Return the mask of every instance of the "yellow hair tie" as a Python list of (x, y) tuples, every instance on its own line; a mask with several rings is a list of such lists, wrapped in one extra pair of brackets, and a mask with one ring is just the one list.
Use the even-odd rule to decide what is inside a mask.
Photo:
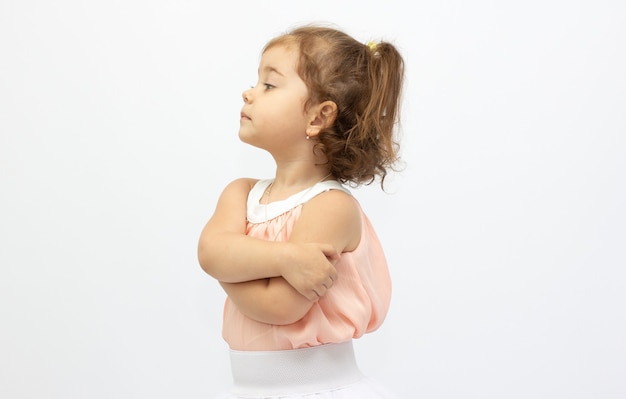
[(376, 49), (377, 45), (378, 44), (373, 41), (369, 41), (367, 44), (368, 48), (369, 46), (370, 51), (374, 52)]

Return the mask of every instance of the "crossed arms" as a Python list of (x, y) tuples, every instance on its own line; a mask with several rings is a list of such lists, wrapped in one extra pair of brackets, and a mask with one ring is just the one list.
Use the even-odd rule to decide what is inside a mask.
[(316, 301), (330, 289), (337, 276), (335, 266), (342, 252), (353, 250), (358, 245), (361, 228), (360, 212), (356, 203), (348, 194), (334, 190), (320, 194), (306, 203), (294, 228), (288, 242), (274, 242), (246, 236), (246, 206), (248, 193), (257, 180), (243, 178), (234, 181), (225, 188), (219, 199), (214, 213), (202, 231), (198, 246), (198, 257), (201, 267), (219, 282), (231, 300), (246, 316), (261, 322), (280, 325), (290, 324), (302, 318)]

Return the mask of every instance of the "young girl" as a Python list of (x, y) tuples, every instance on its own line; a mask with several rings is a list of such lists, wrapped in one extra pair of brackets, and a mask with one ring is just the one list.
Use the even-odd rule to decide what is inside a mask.
[(239, 134), (240, 140), (269, 152), (277, 163), (275, 179), (259, 180), (244, 178), (233, 181), (223, 190), (213, 215), (201, 233), (198, 250), (199, 263), (205, 271), (219, 281), (227, 294), (223, 323), (223, 336), (229, 346), (234, 384), (228, 398), (327, 398), (388, 398), (382, 389), (361, 374), (355, 362), (352, 340), (378, 328), (385, 318), (390, 302), (391, 284), (383, 250), (369, 221), (345, 184), (368, 184), (378, 179), (382, 185), (387, 172), (397, 160), (397, 144), (394, 138), (403, 76), (403, 60), (394, 46), (386, 42), (363, 44), (342, 32), (326, 27), (304, 26), (272, 40), (264, 48), (260, 62), (258, 84), (244, 92)]

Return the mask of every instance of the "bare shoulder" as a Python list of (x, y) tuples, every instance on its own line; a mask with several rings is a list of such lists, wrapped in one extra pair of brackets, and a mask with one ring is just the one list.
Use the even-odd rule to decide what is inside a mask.
[(352, 220), (356, 221), (360, 221), (360, 209), (357, 202), (353, 196), (341, 190), (328, 190), (317, 195), (308, 202), (305, 207), (312, 212), (318, 212), (321, 214), (326, 214), (326, 217), (334, 218), (338, 218), (344, 221), (348, 221)]
[(222, 192), (219, 198), (214, 212), (204, 229), (205, 232), (215, 231), (228, 230), (234, 225), (237, 226), (237, 231), (245, 228), (247, 201), (248, 196), (251, 189), (258, 180), (246, 178), (239, 178), (229, 183)]
[(252, 188), (258, 181), (258, 179), (248, 178), (242, 177), (244, 178), (238, 178), (229, 183), (224, 189), (224, 193), (232, 191), (239, 193), (243, 191), (249, 192)]
[(332, 245), (340, 252), (346, 252), (355, 249), (360, 240), (361, 230), (361, 213), (359, 205), (353, 196), (340, 190), (329, 190), (314, 197), (303, 206), (301, 215), (296, 224), (292, 234), (306, 242), (313, 242), (328, 243)]
[(239, 178), (229, 182), (223, 190), (219, 198), (218, 203), (225, 203), (227, 204), (233, 201), (239, 202), (243, 199), (247, 198), (250, 191), (258, 179), (244, 178)]

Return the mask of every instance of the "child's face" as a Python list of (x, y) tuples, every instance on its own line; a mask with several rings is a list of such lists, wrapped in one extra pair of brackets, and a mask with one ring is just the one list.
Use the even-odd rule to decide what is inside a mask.
[(294, 48), (279, 45), (268, 49), (263, 53), (258, 72), (258, 81), (256, 85), (243, 93), (244, 105), (241, 112), (239, 135), (240, 139), (247, 143), (267, 150), (276, 155), (277, 151), (288, 150), (290, 143), (300, 142), (306, 137), (307, 117), (305, 110), (305, 103), (308, 98), (308, 88), (297, 72), (298, 50)]

